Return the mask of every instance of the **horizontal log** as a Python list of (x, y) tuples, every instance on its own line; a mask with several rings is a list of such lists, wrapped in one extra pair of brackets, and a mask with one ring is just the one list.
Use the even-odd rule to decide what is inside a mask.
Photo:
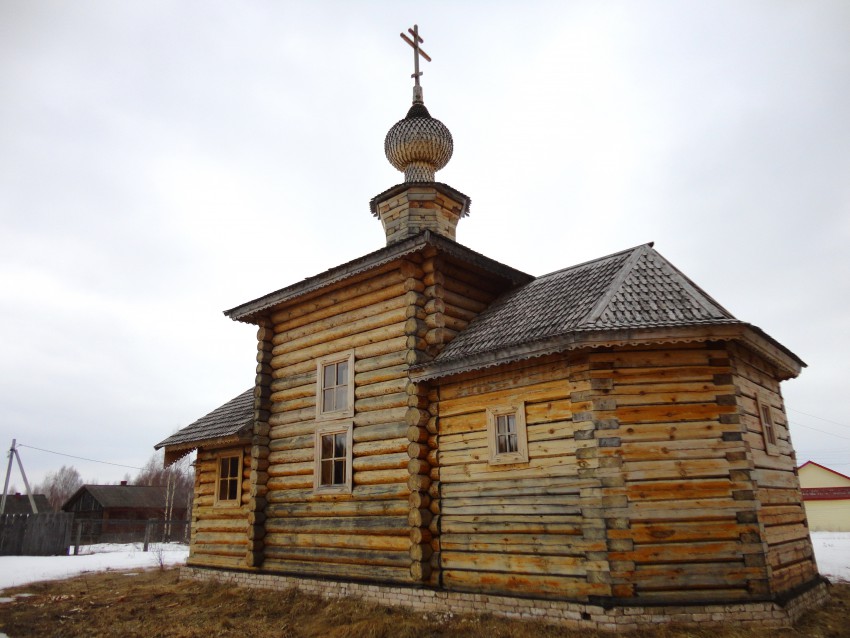
[(353, 460), (352, 466), (355, 472), (378, 470), (406, 468), (410, 459), (406, 451), (389, 454), (384, 454), (355, 457)]
[[(272, 341), (273, 347), (289, 343), (296, 344), (306, 339), (308, 340), (332, 327), (355, 324), (366, 319), (405, 309), (407, 305), (403, 292), (392, 297), (386, 297), (386, 291), (382, 290), (370, 296), (361, 297), (359, 302), (371, 301), (368, 305), (364, 305), (345, 311), (336, 306), (334, 308), (335, 312), (322, 318), (315, 318), (310, 322), (288, 330), (281, 330), (276, 333)], [(337, 338), (332, 336), (328, 338)]]
[(359, 413), (375, 410), (385, 410), (402, 407), (406, 407), (408, 403), (408, 396), (406, 392), (402, 391), (391, 394), (388, 394), (361, 399), (355, 401), (355, 411)]
[(743, 535), (759, 535), (759, 528), (757, 524), (738, 524), (734, 515), (728, 515), (725, 520), (711, 521), (696, 521), (649, 523), (637, 521), (632, 523), (630, 529), (608, 529), (607, 534), (610, 539), (630, 539), (637, 543), (687, 543), (705, 541), (737, 540)]
[(579, 600), (585, 600), (590, 596), (603, 596), (610, 595), (610, 585), (602, 583), (588, 583), (585, 575), (529, 574), (513, 574), (480, 570), (472, 571), (458, 570), (446, 567), (445, 558), (441, 553), (443, 564), (442, 576), (445, 587), (450, 590), (469, 591), (482, 593), (515, 596), (518, 590), (534, 597)]
[(390, 483), (404, 483), (408, 481), (409, 475), (406, 467), (399, 469), (377, 470), (369, 471), (355, 471), (353, 480), (356, 485), (389, 484)]
[[(364, 383), (370, 383), (368, 373), (373, 372), (380, 374), (380, 370), (389, 369), (399, 366), (403, 366), (406, 370), (404, 352), (389, 352), (389, 353), (366, 357), (365, 355), (355, 359), (355, 380), (357, 384)], [(367, 375), (365, 376), (356, 376), (358, 375)]]
[(604, 539), (590, 540), (578, 538), (573, 534), (518, 534), (444, 534), (441, 538), (441, 550), (453, 551), (482, 552), (488, 553), (501, 552), (518, 554), (551, 555), (567, 555), (583, 557), (586, 552), (607, 552), (607, 544)]
[(263, 565), (264, 569), (286, 573), (302, 574), (308, 577), (326, 577), (344, 579), (407, 583), (412, 582), (408, 568), (353, 564), (342, 565), (312, 561), (300, 561), (278, 558), (273, 555), (267, 555)]
[(365, 426), (381, 425), (394, 427), (405, 419), (408, 408), (405, 406), (396, 408), (382, 409), (378, 409), (366, 412), (355, 413), (354, 420), (354, 440), (357, 441), (357, 431)]
[(377, 397), (385, 395), (390, 395), (398, 393), (407, 392), (407, 388), (410, 383), (406, 377), (398, 376), (400, 377), (393, 378), (383, 381), (378, 381), (367, 384), (356, 384), (355, 393), (356, 399), (360, 399)]
[[(322, 325), (322, 329), (297, 339), (279, 341), (275, 337), (275, 345), (272, 351), (273, 356), (272, 363), (274, 367), (274, 357), (282, 356), (291, 353), (295, 353), (345, 339), (356, 339), (358, 335), (375, 331), (391, 330), (400, 324), (403, 328), (407, 319), (405, 307), (398, 307), (391, 310), (374, 315), (366, 313), (362, 318), (355, 321), (345, 322), (342, 318), (332, 317), (327, 323)], [(373, 338), (368, 343), (378, 340)]]
[(534, 475), (526, 478), (510, 478), (502, 480), (493, 480), (486, 483), (476, 482), (467, 483), (463, 482), (453, 483), (446, 483), (441, 486), (443, 498), (466, 497), (475, 497), (480, 495), (501, 496), (515, 496), (553, 495), (579, 495), (580, 491), (599, 484), (596, 479), (580, 478), (576, 476), (548, 477)]
[(406, 500), (359, 500), (289, 503), (270, 503), (266, 508), (266, 513), (269, 519), (280, 517), (288, 518), (295, 517), (329, 517), (352, 516), (390, 516), (395, 515), (402, 516), (407, 514), (408, 508)]
[(294, 547), (273, 545), (267, 542), (265, 549), (266, 558), (289, 560), (314, 561), (321, 563), (332, 563), (336, 565), (368, 565), (378, 567), (402, 567), (410, 565), (410, 558), (406, 552), (376, 551), (365, 549), (350, 549), (319, 547)]
[(317, 380), (316, 368), (313, 365), (308, 371), (297, 374), (291, 375), (281, 378), (274, 378), (274, 369), (272, 369), (273, 380), (270, 385), (271, 393), (281, 392), (289, 389), (301, 387), (314, 387)]
[(356, 443), (353, 447), (353, 453), (354, 457), (400, 453), (406, 451), (408, 443), (407, 438), (400, 438), (384, 439)]
[(376, 535), (393, 535), (407, 537), (409, 527), (406, 516), (360, 516), (338, 517), (300, 518), (272, 518), (266, 521), (267, 533), (282, 532), (315, 533), (342, 533)]
[(402, 536), (388, 536), (384, 535), (376, 536), (349, 534), (342, 535), (332, 534), (286, 534), (276, 533), (267, 535), (266, 542), (268, 546), (289, 547), (311, 547), (357, 549), (365, 549), (394, 552), (407, 552), (411, 543), (409, 538)]
[(359, 348), (389, 341), (405, 336), (403, 322), (392, 325), (386, 325), (354, 334), (336, 340), (319, 342), (313, 345), (301, 349), (275, 353), (271, 361), (272, 368), (277, 368), (308, 360), (313, 361), (323, 356), (337, 353), (353, 348)]
[(373, 425), (359, 425), (354, 429), (353, 438), (356, 450), (358, 444), (367, 442), (380, 441), (388, 442), (393, 440), (403, 438), (406, 442), (406, 438), (408, 426), (403, 420), (396, 422), (380, 423)]
[(282, 332), (304, 324), (312, 322), (340, 312), (344, 312), (359, 307), (367, 306), (375, 302), (375, 298), (393, 298), (403, 293), (403, 282), (405, 278), (392, 266), (383, 266), (366, 277), (353, 284), (349, 283), (338, 288), (330, 293), (318, 294), (311, 300), (300, 300), (298, 304), (274, 313), (271, 318), (275, 332)]
[(383, 484), (354, 486), (351, 493), (318, 493), (313, 489), (311, 484), (310, 488), (278, 490), (267, 492), (267, 499), (269, 503), (329, 502), (355, 500), (378, 500), (397, 499), (404, 501), (408, 496), (410, 491), (406, 484)]

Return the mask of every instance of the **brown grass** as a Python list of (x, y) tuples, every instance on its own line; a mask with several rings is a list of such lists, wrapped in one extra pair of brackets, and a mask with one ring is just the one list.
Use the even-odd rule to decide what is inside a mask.
[[(355, 600), (328, 601), (290, 591), (285, 593), (247, 589), (236, 589), (216, 584), (180, 581), (176, 570), (134, 572), (110, 572), (91, 574), (68, 580), (33, 584), (3, 591), (3, 597), (25, 592), (33, 595), (0, 604), (0, 631), (12, 638), (130, 637), (211, 638), (221, 636), (295, 638), (309, 637), (348, 638), (421, 638), (462, 636), (472, 638), (589, 638), (606, 635), (588, 631), (573, 631), (531, 622), (511, 621), (490, 616), (464, 617), (418, 613), (380, 607)], [(773, 630), (657, 627), (629, 635), (634, 638), (788, 638), (792, 637), (835, 638), (850, 635), (850, 583), (831, 587), (832, 601), (825, 607), (809, 614), (793, 629)]]

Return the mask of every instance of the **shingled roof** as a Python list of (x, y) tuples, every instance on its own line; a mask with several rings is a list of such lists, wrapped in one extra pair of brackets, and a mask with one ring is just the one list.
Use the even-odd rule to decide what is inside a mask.
[(746, 326), (653, 249), (652, 243), (640, 246), (542, 276), (501, 296), (448, 344), (434, 361), (413, 367), (415, 377), (424, 379), (563, 350), (582, 340), (582, 335), (652, 329), (679, 329), (703, 326)]
[(104, 509), (116, 508), (151, 509), (164, 508), (166, 503), (166, 486), (114, 485), (84, 485), (75, 492), (61, 508), (67, 512), (72, 504), (80, 498), (84, 492), (88, 492)]
[[(9, 494), (6, 498), (5, 509), (4, 514), (27, 514), (32, 513), (32, 508), (28, 495), (18, 494)], [(51, 512), (52, 510), (46, 495), (41, 494), (32, 495), (39, 513)]]
[(196, 447), (201, 442), (217, 440), (235, 440), (251, 431), (253, 424), (253, 388), (251, 388), (155, 445), (155, 450), (164, 447), (183, 449), (190, 449)]

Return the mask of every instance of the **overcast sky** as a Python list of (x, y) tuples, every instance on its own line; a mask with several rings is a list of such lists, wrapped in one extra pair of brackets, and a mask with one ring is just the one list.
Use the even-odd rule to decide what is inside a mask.
[[(86, 480), (115, 481), (136, 470), (57, 456), (33, 447), (135, 467), (146, 463), (154, 444), (248, 388), (254, 381), (255, 329), (223, 317), (225, 310), (384, 246), (382, 225), (369, 214), (368, 199), (402, 180), (382, 155), (384, 135), (410, 106), (412, 52), (398, 34), (417, 21), (433, 63), (423, 63), (426, 106), (453, 131), (456, 154), (438, 178), (472, 197), (472, 213), (457, 228), (460, 243), (536, 276), (648, 241), (736, 316), (762, 328), (809, 363), (800, 378), (783, 384), (797, 455), (850, 473), (850, 255), (850, 2), (828, 1), (455, 2), (90, 1), (0, 0), (0, 450), (17, 438), (27, 474), (34, 483), (64, 464), (74, 464)], [(11, 482), (23, 489), (16, 467)]]

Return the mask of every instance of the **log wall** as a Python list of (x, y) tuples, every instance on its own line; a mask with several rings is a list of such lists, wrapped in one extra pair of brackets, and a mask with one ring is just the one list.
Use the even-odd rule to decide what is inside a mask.
[[(737, 400), (745, 439), (751, 452), (752, 465), (749, 469), (759, 503), (758, 516), (759, 529), (766, 551), (771, 590), (775, 594), (780, 594), (809, 581), (816, 576), (817, 570), (797, 472), (797, 460), (791, 443), (787, 417), (778, 381), (778, 372), (771, 363), (734, 344), (730, 349), (737, 393)], [(770, 405), (777, 439), (775, 454), (768, 453), (757, 408), (756, 396)]]
[[(810, 581), (816, 574), (778, 388), (777, 371), (768, 371), (757, 357), (729, 344), (710, 342), (596, 349), (444, 379), (435, 391), (439, 396), (439, 536), (435, 541), (444, 586), (451, 589), (586, 600), (596, 595), (624, 601), (666, 604), (763, 599)], [(530, 462), (507, 466), (487, 464), (486, 407), (526, 401)], [(781, 455), (766, 455), (753, 401), (753, 383), (771, 392)]]
[[(558, 356), (456, 377), (441, 384), (439, 391), (440, 506), (439, 541), (443, 583), (449, 589), (586, 600), (590, 596), (611, 594), (604, 576), (608, 570), (602, 517), (587, 516), (599, 495), (600, 481), (584, 473), (586, 451), (596, 446), (593, 440), (576, 431), (571, 393), (589, 385), (589, 380), (569, 380), (567, 358)], [(489, 465), (486, 407), (510, 404), (525, 401), (529, 463)]]
[(725, 344), (699, 343), (689, 344), (621, 348), (611, 352), (594, 352), (588, 356), (590, 378), (594, 389), (583, 406), (594, 411), (600, 466), (596, 476), (609, 484), (605, 494), (620, 505), (606, 519), (613, 597), (658, 602), (733, 600), (763, 597), (768, 593), (767, 576), (756, 514), (757, 503), (749, 470), (750, 464), (737, 409), (732, 365)]
[[(194, 503), (192, 513), (190, 553), (188, 560), (188, 565), (218, 567), (241, 568), (245, 567), (245, 556), (248, 545), (248, 516), (250, 497), (250, 446), (239, 448), (217, 449), (199, 449), (195, 466)], [(233, 454), (240, 450), (243, 455), (242, 470), (241, 503), (237, 506), (216, 505), (215, 500), (218, 458), (223, 454)]]
[[(437, 582), (438, 572), (432, 569), (432, 522), (438, 504), (431, 499), (432, 468), (436, 465), (436, 440), (428, 386), (409, 381), (408, 365), (431, 358), (498, 293), (485, 277), (480, 290), (474, 289), (461, 269), (456, 272), (432, 250), (386, 265), (276, 309), (267, 321), (271, 336), (267, 359), (269, 380), (268, 451), (265, 471), (262, 552), (264, 569), (315, 575), (399, 582)], [(322, 356), (354, 350), (354, 416), (340, 421), (353, 422), (352, 493), (320, 494), (313, 489), (316, 412), (316, 360)]]

